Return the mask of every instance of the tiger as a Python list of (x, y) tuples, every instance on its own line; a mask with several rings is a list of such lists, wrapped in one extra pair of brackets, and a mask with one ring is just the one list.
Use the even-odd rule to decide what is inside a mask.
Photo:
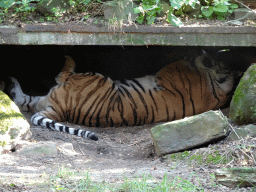
[(21, 111), (32, 112), (31, 121), (33, 125), (45, 127), (54, 130), (67, 133), (97, 141), (98, 137), (94, 132), (81, 129), (76, 129), (59, 123), (67, 121), (71, 123), (83, 125), (91, 127), (106, 127), (135, 126), (176, 120), (202, 113), (211, 110), (218, 109), (230, 101), (235, 84), (236, 79), (240, 76), (242, 72), (229, 69), (225, 63), (215, 60), (210, 53), (204, 53), (190, 60), (185, 59), (172, 63), (164, 67), (154, 75), (148, 75), (127, 80), (114, 80), (101, 74), (89, 72), (83, 73), (75, 73), (75, 62), (70, 56), (66, 56), (66, 61), (62, 70), (55, 78), (57, 85), (51, 88), (48, 94), (44, 96), (31, 96), (24, 94), (17, 79), (11, 77), (11, 85), (9, 89), (9, 95), (17, 105)]

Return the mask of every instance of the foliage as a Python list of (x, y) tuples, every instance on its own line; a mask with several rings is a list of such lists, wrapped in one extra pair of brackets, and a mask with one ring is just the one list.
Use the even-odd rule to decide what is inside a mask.
[[(28, 5), (33, 1), (34, 2), (36, 1), (34, 0), (21, 0), (17, 1), (13, 0), (0, 0), (0, 8), (4, 9), (6, 12), (9, 8), (14, 7), (14, 9), (16, 13), (21, 12), (25, 12), (29, 13), (35, 10), (35, 8)], [(35, 0), (38, 1), (40, 0)]]
[(206, 18), (212, 19), (217, 17), (218, 20), (223, 20), (228, 16), (234, 12), (234, 9), (238, 8), (238, 6), (237, 4), (229, 3), (228, 0), (213, 0), (211, 4), (209, 1), (207, 6), (201, 6), (202, 16)]
[[(198, 15), (207, 19), (216, 19), (223, 20), (231, 14), (239, 6), (236, 4), (228, 2), (231, 0), (169, 0), (168, 3), (163, 0), (160, 3), (160, 0), (139, 0), (140, 4), (134, 8), (134, 13), (139, 15), (136, 21), (141, 24), (145, 22), (149, 25), (154, 24), (156, 17), (160, 15), (165, 17), (166, 21), (170, 23), (175, 26), (183, 26), (182, 18), (185, 18), (189, 12), (196, 10), (200, 10), (202, 14)], [(43, 0), (0, 0), (0, 17), (1, 15), (0, 21), (3, 17), (7, 17), (6, 13), (10, 12), (11, 17), (18, 15), (25, 19), (28, 14), (36, 10), (36, 6), (31, 6), (30, 3), (39, 2)], [(71, 7), (68, 11), (69, 14), (74, 14), (81, 13), (84, 15), (84, 19), (86, 19), (91, 15), (88, 12), (90, 6), (95, 3), (102, 3), (102, 0), (69, 0), (69, 4)], [(59, 17), (63, 14), (59, 14), (59, 12), (56, 7), (56, 11), (52, 11), (55, 13), (54, 17)], [(51, 17), (46, 16), (46, 20), (55, 20)], [(122, 0), (113, 0), (116, 1), (124, 1)]]
[[(84, 12), (85, 12), (87, 8), (88, 5), (92, 2), (94, 1), (92, 0), (69, 0), (69, 2), (70, 6), (74, 7), (76, 11), (81, 12), (79, 11)], [(100, 2), (102, 1), (98, 0), (96, 1)]]
[(11, 16), (12, 20), (14, 17), (20, 16), (22, 20), (25, 20), (28, 15), (33, 12), (36, 8), (30, 5), (31, 2), (37, 2), (40, 0), (0, 0), (0, 14), (1, 18), (0, 19), (0, 23), (3, 22), (2, 18), (10, 18)]
[[(201, 17), (206, 17), (204, 18), (211, 19), (216, 18), (220, 20), (223, 20), (233, 12), (235, 8), (238, 8), (238, 5), (233, 3), (229, 3), (229, 0), (206, 0), (203, 4), (207, 4), (206, 5), (201, 7), (201, 11), (202, 13)], [(196, 9), (196, 6), (202, 5), (202, 1), (196, 0), (169, 0), (171, 6), (170, 7), (167, 16), (167, 21), (173, 25), (176, 26), (181, 26), (183, 25), (181, 19), (176, 16), (183, 17), (187, 14), (185, 13), (192, 11)], [(141, 0), (141, 5), (138, 7), (134, 8), (134, 13), (141, 13), (139, 17), (137, 18), (137, 22), (142, 23), (146, 19), (148, 21), (147, 24), (151, 24), (154, 23), (154, 20), (157, 14), (161, 13), (161, 10), (159, 0)]]
[[(88, 170), (85, 174), (83, 171), (75, 171), (68, 168), (61, 166), (59, 171), (56, 175), (50, 176), (45, 173), (42, 174), (42, 178), (47, 182), (47, 187), (49, 186), (52, 191), (111, 191), (116, 192), (125, 191), (142, 191), (148, 192), (179, 191), (203, 191), (201, 184), (201, 182), (198, 177), (198, 184), (196, 185), (191, 181), (192, 176), (197, 177), (196, 173), (191, 173), (191, 174), (188, 180), (182, 178), (177, 176), (173, 177), (168, 176), (167, 173), (163, 176), (162, 180), (158, 180), (149, 174), (142, 173), (141, 175), (136, 176), (128, 178), (124, 176), (120, 176), (120, 180), (125, 181), (121, 183), (109, 183), (105, 181), (100, 182), (96, 182), (92, 180)], [(46, 185), (44, 184), (43, 188), (46, 189)]]
[(140, 14), (137, 19), (137, 22), (141, 24), (142, 24), (145, 19), (147, 20), (147, 23), (148, 25), (153, 24), (156, 17), (156, 14), (161, 12), (161, 3), (160, 5), (159, 0), (142, 0), (142, 4), (138, 7), (134, 8), (134, 12), (135, 14), (140, 13)]
[(199, 0), (169, 0), (171, 4), (171, 6), (169, 12), (167, 16), (167, 21), (173, 25), (175, 26), (179, 26), (183, 25), (180, 19), (175, 16), (180, 16), (182, 17), (188, 12), (194, 9), (195, 9), (196, 5), (199, 5)]

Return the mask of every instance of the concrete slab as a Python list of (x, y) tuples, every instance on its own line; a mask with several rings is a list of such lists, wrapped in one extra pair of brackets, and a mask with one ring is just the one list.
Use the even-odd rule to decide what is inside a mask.
[(225, 27), (184, 27), (180, 28), (171, 26), (125, 26), (121, 29), (117, 31), (112, 31), (106, 26), (97, 27), (99, 26), (73, 25), (61, 25), (57, 24), (43, 25), (38, 24), (36, 25), (26, 24), (18, 27), (14, 26), (0, 26), (0, 44), (38, 45), (161, 45), (184, 46), (256, 46), (256, 27), (239, 27), (235, 26)]

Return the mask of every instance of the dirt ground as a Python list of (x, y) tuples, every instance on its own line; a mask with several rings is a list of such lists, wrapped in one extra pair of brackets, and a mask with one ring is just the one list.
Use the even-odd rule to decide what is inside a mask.
[[(72, 170), (83, 172), (89, 172), (91, 179), (96, 182), (122, 183), (125, 178), (141, 177), (145, 174), (150, 174), (157, 181), (161, 181), (166, 173), (169, 178), (179, 177), (189, 181), (198, 186), (198, 180), (205, 191), (233, 191), (235, 190), (220, 185), (216, 185), (211, 175), (216, 169), (221, 167), (218, 165), (199, 165), (188, 164), (182, 161), (178, 162), (167, 162), (162, 158), (156, 156), (150, 134), (150, 128), (155, 125), (148, 125), (135, 127), (107, 128), (87, 128), (98, 133), (99, 139), (97, 142), (90, 140), (33, 126), (31, 125), (32, 136), (31, 141), (42, 142), (54, 142), (58, 150), (57, 156), (49, 157), (26, 157), (16, 151), (7, 153), (0, 156), (0, 192), (11, 191), (48, 191), (48, 189), (39, 187), (33, 183), (47, 182), (43, 178), (43, 173), (52, 176), (57, 174), (60, 167), (64, 166)], [(63, 146), (68, 143), (72, 143), (74, 149), (68, 152), (63, 150)], [(222, 142), (216, 145), (224, 147), (228, 147), (226, 142)], [(237, 189), (234, 191), (250, 191), (254, 189), (249, 188), (245, 189)], [(29, 122), (30, 114), (24, 114)], [(71, 125), (74, 127), (80, 127), (77, 125)], [(25, 144), (21, 143), (18, 148)]]

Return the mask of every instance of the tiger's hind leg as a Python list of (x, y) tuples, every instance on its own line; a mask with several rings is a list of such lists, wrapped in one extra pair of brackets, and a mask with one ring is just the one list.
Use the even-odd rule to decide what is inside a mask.
[(55, 79), (58, 84), (63, 83), (64, 83), (69, 76), (74, 73), (76, 63), (75, 65), (75, 63), (73, 59), (69, 56), (65, 56), (66, 59), (65, 64), (63, 68), (59, 74), (57, 75)]
[(72, 128), (61, 124), (53, 120), (46, 117), (39, 113), (44, 113), (44, 111), (41, 112), (37, 113), (32, 116), (31, 119), (32, 124), (38, 126), (43, 126), (49, 129), (55, 130), (61, 132), (63, 132), (78, 136), (85, 138), (89, 138), (89, 139), (97, 141), (98, 139), (98, 138), (94, 132), (88, 131), (85, 130)]

